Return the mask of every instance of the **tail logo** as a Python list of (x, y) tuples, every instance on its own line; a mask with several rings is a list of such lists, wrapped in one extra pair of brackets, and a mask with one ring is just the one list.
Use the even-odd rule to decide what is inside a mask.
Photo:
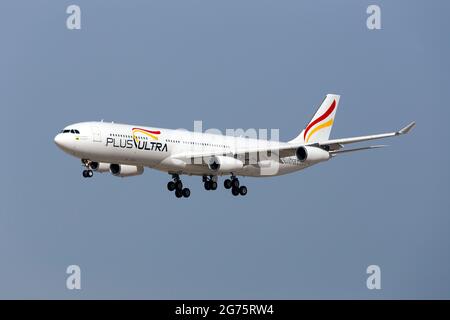
[[(336, 100), (333, 100), (333, 101), (329, 108), (319, 117), (310, 123), (305, 130), (304, 135), (304, 140), (306, 144), (310, 139), (313, 134), (322, 129), (328, 127), (332, 126), (333, 124), (334, 119), (332, 118), (325, 122), (322, 121), (326, 120), (335, 109), (336, 107)], [(316, 124), (320, 124), (313, 129), (312, 129)]]

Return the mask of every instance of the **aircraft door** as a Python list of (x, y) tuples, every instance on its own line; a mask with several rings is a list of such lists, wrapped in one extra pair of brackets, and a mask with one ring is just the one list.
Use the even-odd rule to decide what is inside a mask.
[(92, 130), (93, 142), (100, 142), (102, 141), (101, 136), (101, 129), (100, 131), (99, 127), (91, 127)]

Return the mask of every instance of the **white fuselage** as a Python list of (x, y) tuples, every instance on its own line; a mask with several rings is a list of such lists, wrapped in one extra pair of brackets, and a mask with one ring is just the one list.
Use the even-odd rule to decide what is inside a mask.
[(144, 173), (144, 167), (152, 168), (171, 174), (172, 180), (167, 183), (167, 189), (175, 194), (177, 198), (189, 198), (191, 193), (189, 188), (183, 185), (180, 175), (201, 175), (205, 190), (216, 190), (218, 186), (218, 176), (229, 176), (223, 180), (224, 189), (230, 189), (233, 196), (246, 196), (248, 191), (246, 186), (240, 184), (238, 176), (266, 177), (277, 176), (298, 171), (321, 162), (326, 161), (339, 154), (380, 148), (384, 145), (367, 146), (344, 150), (345, 145), (407, 134), (415, 125), (415, 121), (397, 131), (371, 135), (334, 139), (329, 139), (340, 97), (335, 94), (327, 94), (308, 124), (295, 138), (287, 142), (283, 142), (261, 139), (197, 132), (101, 122), (84, 122), (71, 125), (62, 130), (54, 139), (59, 148), (81, 160), (85, 168), (82, 173), (83, 178), (92, 178), (95, 172), (108, 172), (117, 177), (131, 177)]
[(281, 142), (187, 131), (102, 122), (83, 122), (68, 126), (55, 137), (55, 143), (66, 152), (78, 158), (102, 163), (132, 165), (152, 168), (171, 173), (194, 175), (218, 175), (231, 174), (245, 176), (273, 176), (285, 174), (306, 168), (314, 163), (299, 162), (295, 156), (280, 158), (265, 152), (252, 159), (243, 159), (245, 165), (241, 168), (232, 172), (216, 172), (204, 164), (183, 159), (183, 155), (204, 154), (223, 154), (231, 157), (236, 153), (262, 149), (271, 149), (275, 150), (290, 144)]

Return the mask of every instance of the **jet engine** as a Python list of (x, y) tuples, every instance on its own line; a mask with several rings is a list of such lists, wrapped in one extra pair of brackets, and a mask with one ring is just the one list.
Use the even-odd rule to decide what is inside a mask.
[(209, 159), (208, 164), (208, 166), (210, 170), (223, 173), (228, 173), (242, 168), (244, 163), (240, 160), (236, 159), (232, 157), (222, 156), (213, 156)]
[(112, 175), (120, 177), (126, 177), (140, 175), (143, 173), (144, 169), (142, 166), (127, 165), (119, 164), (110, 164), (109, 169)]
[(304, 146), (300, 146), (296, 151), (296, 155), (297, 159), (301, 162), (319, 162), (329, 160), (330, 156), (329, 152), (318, 147)]
[(91, 162), (89, 165), (89, 166), (93, 171), (102, 173), (107, 172), (110, 170), (110, 165), (109, 163), (95, 162)]

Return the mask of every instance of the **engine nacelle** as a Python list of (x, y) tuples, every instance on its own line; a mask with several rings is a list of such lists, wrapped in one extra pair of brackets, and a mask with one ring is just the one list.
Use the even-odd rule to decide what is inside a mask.
[(320, 148), (316, 147), (306, 146), (300, 146), (296, 151), (296, 155), (297, 159), (301, 162), (319, 162), (329, 160), (330, 156), (329, 152)]
[(110, 164), (109, 169), (112, 175), (120, 177), (126, 177), (140, 175), (143, 173), (144, 169), (142, 166), (127, 165), (119, 164)]
[(209, 159), (208, 164), (209, 169), (213, 171), (224, 173), (229, 173), (242, 168), (244, 164), (241, 160), (236, 159), (232, 157), (222, 156), (214, 156)]
[(93, 171), (102, 173), (111, 171), (110, 170), (110, 164), (108, 163), (91, 162), (89, 165), (89, 166)]

